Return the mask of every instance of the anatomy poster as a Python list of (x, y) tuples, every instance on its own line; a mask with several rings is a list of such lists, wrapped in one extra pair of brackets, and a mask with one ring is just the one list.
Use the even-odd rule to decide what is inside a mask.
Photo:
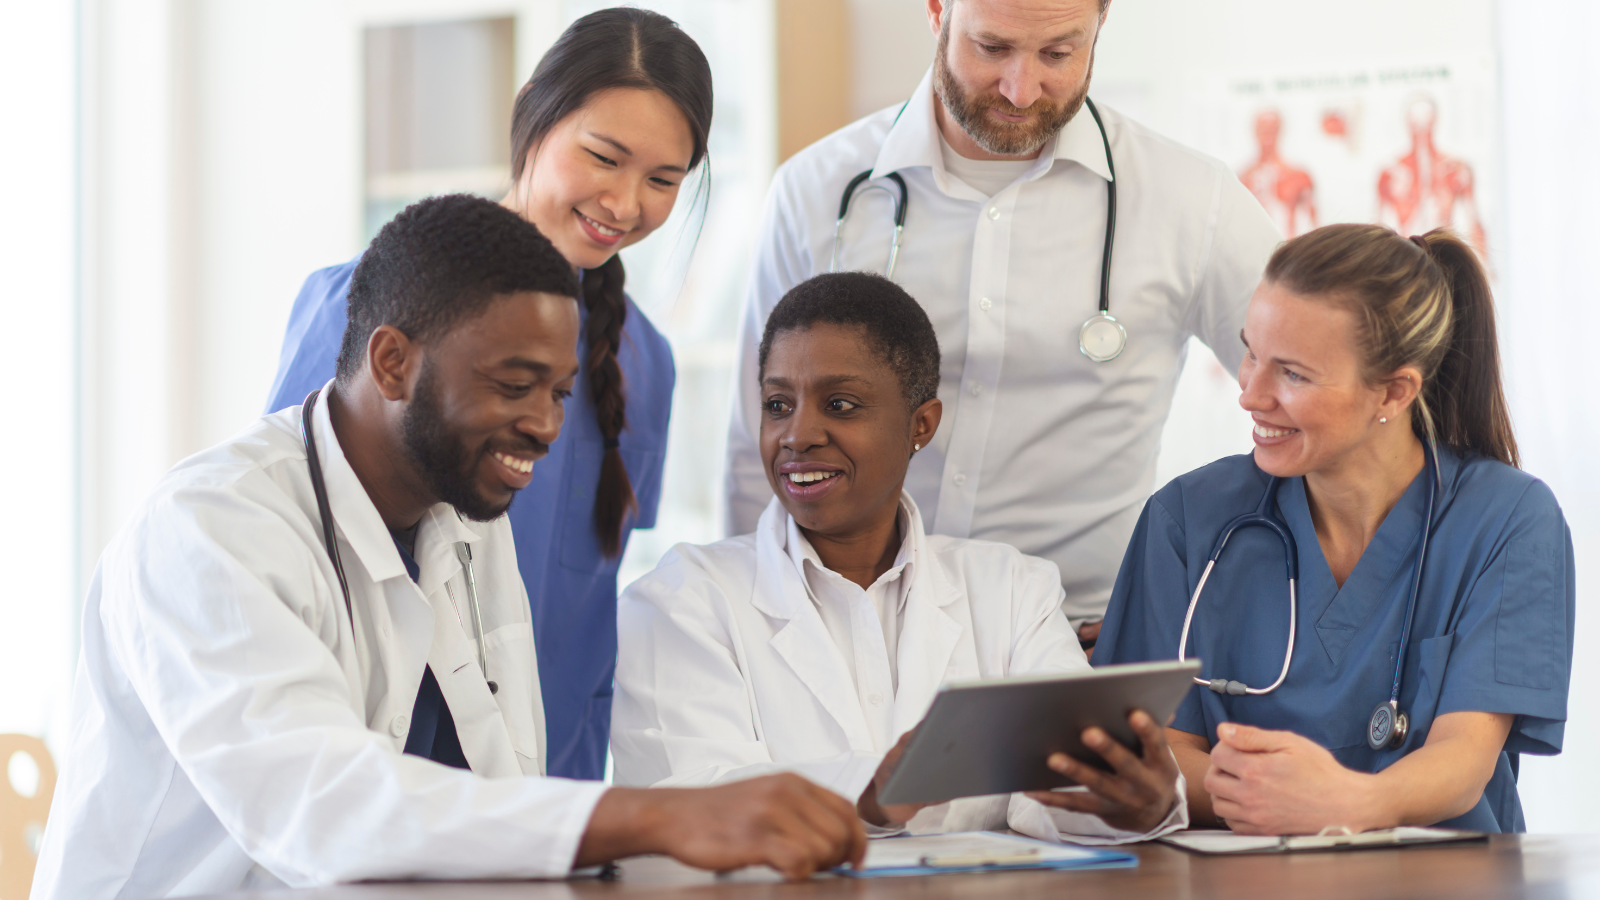
[(1503, 233), (1494, 217), (1498, 177), (1496, 76), (1491, 63), (1470, 64), (1429, 63), (1363, 66), (1341, 71), (1239, 75), (1196, 79), (1184, 88), (1175, 137), (1227, 162), (1289, 237), (1323, 224), (1346, 221), (1380, 222), (1410, 236), (1444, 225), (1454, 228), (1490, 260)]

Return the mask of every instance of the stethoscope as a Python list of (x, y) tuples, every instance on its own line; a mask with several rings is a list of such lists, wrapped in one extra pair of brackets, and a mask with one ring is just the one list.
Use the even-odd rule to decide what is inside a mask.
[[(1266, 688), (1251, 688), (1242, 682), (1219, 678), (1206, 679), (1195, 677), (1194, 682), (1220, 694), (1237, 695), (1264, 695), (1280, 687), (1288, 674), (1293, 657), (1296, 632), (1298, 564), (1297, 544), (1287, 524), (1273, 512), (1281, 479), (1272, 477), (1256, 511), (1236, 517), (1226, 525), (1219, 536), (1188, 606), (1178, 649), (1178, 660), (1186, 659), (1187, 640), (1195, 611), (1204, 587), (1231, 536), (1240, 529), (1255, 526), (1273, 531), (1281, 539), (1286, 557), (1289, 592), (1289, 632), (1283, 665), (1277, 680)], [(1367, 727), (1367, 741), (1370, 748), (1376, 750), (1401, 746), (1409, 730), (1409, 716), (1398, 708), (1406, 651), (1412, 629), (1435, 505), (1438, 476), (1437, 450), (1430, 444), (1425, 455), (1427, 467), (1427, 500), (1406, 614), (1401, 634), (1390, 698), (1373, 709)]]
[[(347, 579), (336, 542), (334, 522), (311, 424), (314, 409), (320, 393), (319, 388), (308, 395), (302, 406), (302, 432), (307, 451), (307, 456), (313, 490), (316, 499), (325, 545), (337, 576), (351, 626), (354, 635), (353, 605)], [(456, 542), (456, 552), (463, 568), (470, 612), (477, 641), (480, 665), (483, 672), (487, 674), (487, 653), (470, 546), (465, 542)], [(499, 687), (495, 681), (487, 680), (487, 685), (492, 695), (497, 693)]]
[[(1111, 176), (1107, 183), (1108, 204), (1100, 283), (1098, 312), (1083, 323), (1079, 332), (1079, 350), (1085, 356), (1094, 362), (1106, 362), (1117, 358), (1126, 347), (1127, 333), (1123, 325), (1109, 313), (1109, 281), (1116, 223), (1117, 195), (1114, 164), (1107, 134), (1094, 102), (1085, 97), (1085, 104), (1098, 127), (1105, 151), (1107, 166)], [(894, 232), (884, 277), (892, 278), (901, 244), (909, 203), (909, 192), (903, 177), (897, 171), (885, 177), (895, 185)], [(828, 272), (836, 272), (842, 243), (842, 233), (857, 189), (870, 179), (873, 170), (869, 169), (857, 175), (848, 182), (842, 194)], [(884, 185), (869, 185), (867, 190), (890, 190)]]

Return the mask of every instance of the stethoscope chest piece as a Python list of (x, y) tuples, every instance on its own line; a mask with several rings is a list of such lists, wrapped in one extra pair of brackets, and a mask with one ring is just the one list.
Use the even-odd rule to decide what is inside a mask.
[(1373, 711), (1369, 719), (1367, 731), (1367, 741), (1370, 748), (1376, 751), (1397, 747), (1404, 743), (1409, 727), (1409, 719), (1406, 713), (1399, 711), (1397, 702), (1391, 699), (1380, 703)]
[(1118, 357), (1124, 351), (1127, 341), (1127, 332), (1123, 325), (1116, 319), (1107, 313), (1100, 313), (1086, 320), (1079, 330), (1079, 347), (1084, 356), (1095, 362), (1108, 362)]

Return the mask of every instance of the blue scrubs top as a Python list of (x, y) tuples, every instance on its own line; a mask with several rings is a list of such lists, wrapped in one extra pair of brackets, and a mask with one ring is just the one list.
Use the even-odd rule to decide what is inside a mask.
[[(531, 485), (519, 493), (508, 514), (515, 540), (519, 567), (530, 599), (547, 731), (547, 773), (557, 777), (602, 779), (608, 743), (616, 652), (617, 559), (603, 558), (595, 535), (592, 511), (604, 451), (585, 374), (580, 371), (572, 396), (566, 402), (565, 426), (549, 454), (534, 467)], [(627, 426), (620, 436), (620, 449), (640, 508), (632, 528), (654, 528), (659, 503), (675, 370), (669, 343), (630, 299), (618, 358), (627, 390)], [(302, 403), (307, 394), (332, 379), (347, 318), (347, 294), (358, 259), (311, 274), (294, 303), (267, 409), (271, 412)], [(586, 346), (580, 334), (579, 359), (586, 359)]]
[[(1264, 696), (1228, 696), (1196, 685), (1182, 704), (1171, 727), (1216, 741), (1216, 727), (1225, 720), (1298, 733), (1326, 747), (1346, 767), (1376, 773), (1424, 744), (1435, 717), (1459, 710), (1514, 714), (1512, 729), (1482, 798), (1468, 813), (1438, 825), (1489, 832), (1520, 832), (1526, 829), (1515, 783), (1519, 753), (1555, 754), (1561, 750), (1572, 656), (1575, 597), (1573, 544), (1562, 513), (1547, 485), (1507, 465), (1441, 448), (1436, 511), (1403, 676), (1400, 709), (1410, 714), (1410, 732), (1401, 748), (1372, 751), (1364, 736), (1373, 707), (1389, 698), (1426, 500), (1426, 466), (1388, 515), (1341, 589), (1336, 585), (1316, 537), (1302, 478), (1282, 482), (1275, 511), (1295, 535), (1299, 560), (1299, 612), (1293, 661), (1284, 685)], [(1257, 507), (1270, 480), (1247, 454), (1222, 460), (1177, 478), (1152, 497), (1140, 518), (1117, 579), (1093, 660), (1096, 665), (1175, 659), (1188, 602), (1225, 523)], [(1281, 669), (1288, 635), (1288, 595), (1282, 541), (1265, 527), (1237, 530), (1210, 576), (1194, 616), (1187, 654), (1203, 659), (1202, 678), (1227, 677), (1257, 688), (1271, 685)]]

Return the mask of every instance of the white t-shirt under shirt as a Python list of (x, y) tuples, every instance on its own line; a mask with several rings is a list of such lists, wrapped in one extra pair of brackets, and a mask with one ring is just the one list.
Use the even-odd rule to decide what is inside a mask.
[(1035, 165), (1036, 159), (978, 160), (966, 158), (955, 151), (941, 135), (939, 140), (943, 164), (947, 172), (986, 196), (991, 197), (999, 193), (1022, 176)]

